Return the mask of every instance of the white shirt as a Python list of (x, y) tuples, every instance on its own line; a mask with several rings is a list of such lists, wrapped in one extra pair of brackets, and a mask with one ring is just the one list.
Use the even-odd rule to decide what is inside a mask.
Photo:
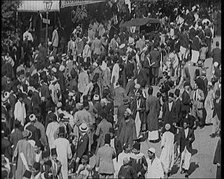
[(173, 104), (173, 102), (169, 103), (168, 102), (169, 110), (170, 112)]
[(187, 138), (189, 130), (189, 128), (188, 128), (184, 130), (185, 134), (185, 138)]

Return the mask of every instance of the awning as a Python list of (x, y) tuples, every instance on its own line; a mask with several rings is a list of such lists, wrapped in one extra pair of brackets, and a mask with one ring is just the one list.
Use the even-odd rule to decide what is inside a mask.
[(61, 8), (67, 8), (65, 7), (75, 6), (84, 5), (97, 3), (101, 2), (105, 2), (108, 0), (62, 0), (61, 3)]
[(120, 24), (120, 27), (128, 27), (137, 26), (141, 26), (149, 23), (153, 24), (151, 23), (157, 23), (155, 24), (161, 23), (160, 20), (153, 18), (137, 18), (133, 19), (129, 21), (123, 22), (125, 23)]
[[(46, 10), (46, 3), (45, 5), (44, 0), (34, 1), (36, 0), (32, 1), (26, 1), (22, 0), (20, 5), (17, 10), (20, 12), (45, 12)], [(57, 11), (59, 11), (60, 10), (59, 5), (59, 0), (53, 0), (52, 2), (52, 6), (50, 12)]]

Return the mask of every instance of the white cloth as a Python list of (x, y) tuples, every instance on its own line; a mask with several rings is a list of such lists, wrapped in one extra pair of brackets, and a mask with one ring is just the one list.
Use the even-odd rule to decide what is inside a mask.
[(205, 100), (204, 105), (206, 112), (206, 117), (205, 122), (206, 124), (211, 123), (211, 121), (213, 114), (213, 110), (212, 108), (214, 107), (213, 102), (213, 90), (210, 90), (207, 95)]
[(162, 164), (159, 158), (155, 157), (155, 160), (154, 158), (153, 163), (149, 158), (145, 159), (147, 160), (148, 166), (147, 172), (145, 177), (148, 179), (151, 178), (153, 179), (158, 178), (163, 178), (164, 176), (164, 172), (162, 166)]
[(50, 149), (54, 147), (53, 145), (55, 140), (54, 135), (58, 128), (59, 128), (60, 124), (57, 122), (53, 122), (49, 123), (46, 129), (46, 134), (47, 136)]
[[(141, 124), (140, 116), (139, 111), (137, 111), (135, 119), (136, 130), (136, 134), (138, 138), (140, 134)], [(140, 100), (137, 100), (137, 109), (140, 108)]]
[(191, 154), (186, 148), (186, 146), (184, 150), (181, 154), (181, 159), (180, 166), (181, 170), (182, 168), (186, 170), (189, 170), (190, 164)]
[(197, 63), (199, 58), (199, 54), (200, 55), (199, 51), (192, 50), (192, 53), (191, 60), (193, 63)]
[(68, 159), (71, 159), (72, 157), (71, 148), (68, 140), (64, 138), (59, 138), (54, 141), (54, 145), (56, 149), (58, 156), (58, 160), (61, 162), (62, 166), (61, 170), (63, 179), (68, 179)]
[(28, 31), (26, 31), (23, 35), (23, 41), (27, 40), (26, 39), (26, 37), (28, 41), (32, 41), (33, 43), (33, 38), (31, 33)]
[(22, 103), (18, 100), (16, 104), (15, 105), (14, 114), (14, 118), (17, 119), (20, 123), (21, 121), (21, 125), (24, 126), (26, 116), (26, 112), (25, 105), (22, 101)]
[[(111, 83), (114, 85), (114, 89), (116, 86), (119, 78), (119, 74), (120, 68), (118, 64), (119, 63), (115, 63), (112, 70), (111, 81)], [(113, 81), (113, 77), (114, 79), (114, 84)]]
[(154, 130), (156, 131), (149, 131), (148, 134), (148, 140), (154, 140), (152, 141), (157, 140), (159, 139), (159, 134), (158, 130)]
[(162, 148), (163, 146), (160, 157), (160, 161), (162, 162), (163, 168), (165, 172), (166, 173), (167, 173), (172, 169), (174, 162), (174, 134), (168, 131), (167, 131), (163, 134), (162, 138), (161, 145)]

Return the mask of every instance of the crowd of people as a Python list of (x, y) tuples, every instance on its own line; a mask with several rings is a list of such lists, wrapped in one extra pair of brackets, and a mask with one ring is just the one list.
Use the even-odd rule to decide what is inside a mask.
[[(105, 24), (97, 21), (90, 24), (88, 29), (83, 29), (80, 25), (75, 28), (68, 43), (66, 53), (59, 53), (60, 41), (58, 33), (58, 26), (56, 25), (48, 44), (40, 43), (38, 47), (33, 46), (33, 38), (28, 28), (19, 41), (6, 40), (2, 45), (2, 89), (1, 93), (2, 105), (2, 126), (1, 130), (2, 138), (2, 178), (28, 179), (32, 178), (39, 179), (57, 178), (66, 179), (70, 177), (87, 178), (169, 178), (174, 164), (179, 161), (180, 172), (188, 178), (191, 157), (193, 152), (192, 145), (195, 139), (194, 131), (212, 125), (211, 138), (220, 137), (221, 103), (221, 50), (219, 42), (215, 42), (216, 47), (212, 48), (213, 39), (216, 34), (214, 19), (209, 15), (204, 16), (199, 5), (195, 5), (190, 8), (178, 5), (172, 13), (172, 21), (159, 10), (154, 16), (161, 19), (161, 29), (146, 40), (146, 34), (118, 28), (116, 16)], [(156, 143), (161, 142), (161, 155), (157, 157), (157, 151), (151, 146), (147, 151), (148, 155), (144, 155), (141, 150), (141, 142), (146, 140)], [(217, 166), (217, 178), (221, 178), (221, 145), (219, 140), (213, 163)], [(90, 165), (90, 159), (95, 156), (95, 166)], [(211, 65), (205, 66), (209, 61)], [(153, 14), (148, 13), (148, 18)]]

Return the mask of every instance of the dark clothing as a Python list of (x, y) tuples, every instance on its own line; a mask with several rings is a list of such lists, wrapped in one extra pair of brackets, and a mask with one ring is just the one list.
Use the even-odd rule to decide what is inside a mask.
[(214, 48), (211, 53), (211, 57), (213, 58), (213, 63), (215, 62), (219, 62), (217, 63), (221, 64), (221, 49), (219, 48)]
[(5, 157), (7, 157), (11, 162), (12, 152), (11, 145), (10, 141), (6, 138), (2, 138), (1, 141), (1, 150), (3, 155), (4, 153)]
[(119, 171), (118, 175), (118, 179), (128, 179), (126, 178), (131, 179), (135, 179), (137, 178), (137, 174), (133, 167), (128, 164), (126, 165), (122, 165)]
[(146, 169), (145, 171), (144, 166), (147, 167), (148, 165), (145, 157), (143, 156), (140, 158), (136, 159), (130, 158), (130, 163), (132, 167), (133, 167), (137, 174), (140, 172), (142, 174), (136, 178), (140, 178), (138, 179), (142, 178), (145, 178)]
[(191, 105), (191, 101), (190, 96), (185, 90), (182, 95), (182, 105), (183, 103), (182, 108), (182, 112), (184, 112), (189, 113), (190, 111)]
[(221, 120), (221, 98), (217, 104), (216, 100), (214, 100), (214, 108), (213, 117), (217, 114), (219, 120)]
[(220, 166), (217, 166), (216, 177), (217, 178), (221, 178), (221, 144), (221, 140), (220, 138), (217, 144), (214, 157), (213, 162), (213, 164), (215, 164), (219, 163), (220, 165)]
[(202, 48), (201, 47), (200, 41), (198, 36), (194, 36), (192, 40), (192, 45), (191, 46), (192, 50), (198, 51)]
[(184, 129), (181, 129), (180, 132), (180, 140), (179, 138), (180, 146), (180, 152), (181, 154), (184, 150), (186, 146), (186, 148), (190, 153), (192, 153), (192, 144), (195, 139), (194, 131), (191, 129), (189, 129), (187, 137), (185, 137), (185, 133)]
[(76, 152), (76, 157), (82, 158), (83, 155), (88, 155), (88, 148), (89, 138), (87, 134), (83, 135), (85, 136), (81, 136), (78, 142), (77, 153)]
[(39, 129), (38, 129), (32, 124), (30, 124), (25, 128), (31, 132), (31, 137), (28, 139), (33, 140), (37, 143), (39, 140), (41, 136), (40, 137), (40, 133)]

